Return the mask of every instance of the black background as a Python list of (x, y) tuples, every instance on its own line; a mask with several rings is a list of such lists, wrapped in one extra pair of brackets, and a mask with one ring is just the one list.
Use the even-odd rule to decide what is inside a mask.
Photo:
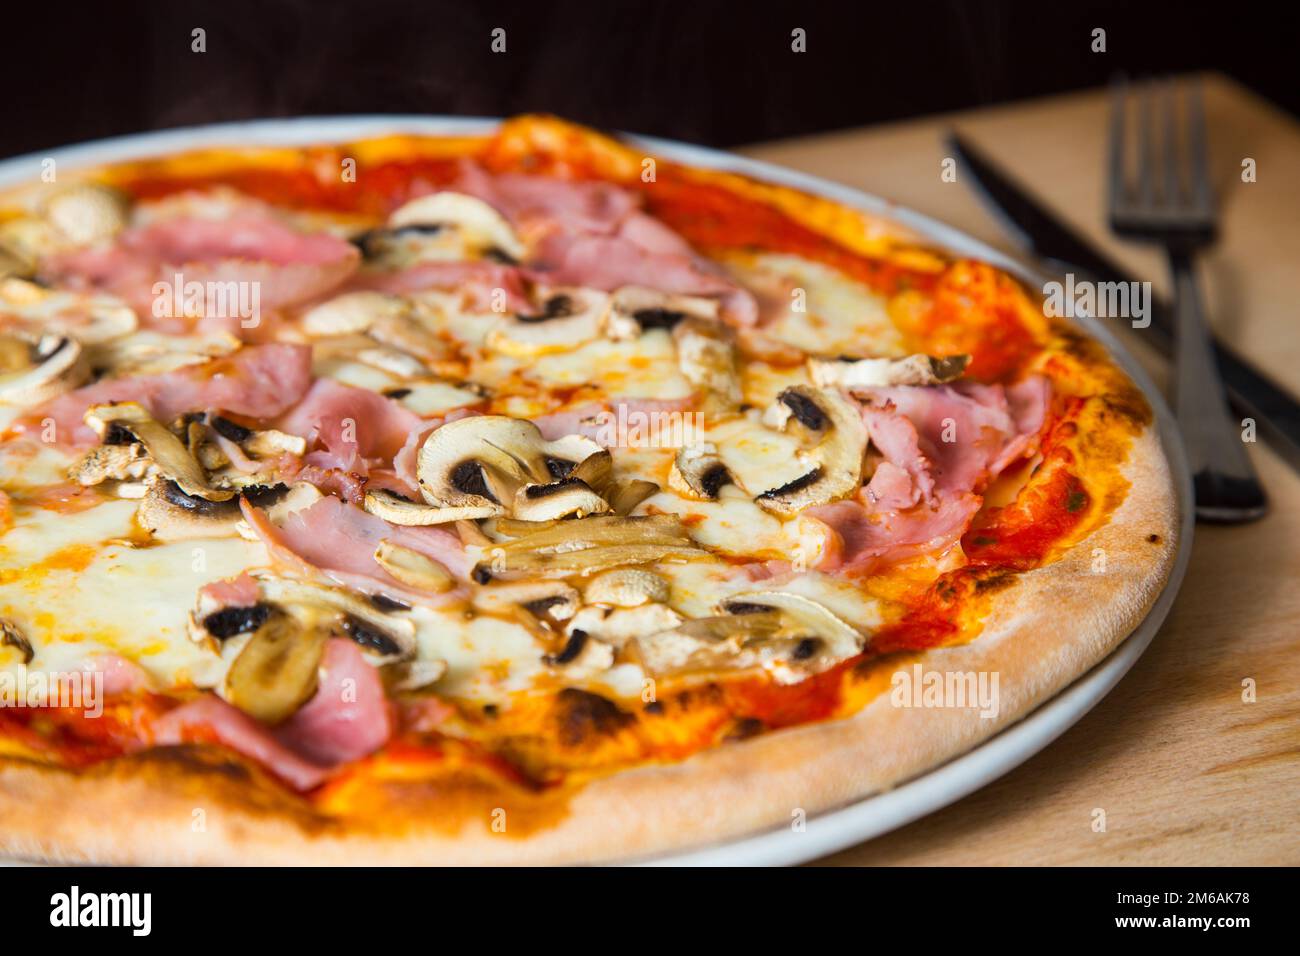
[[(0, 153), (11, 155), (121, 133), (250, 117), (379, 112), (494, 116), (540, 109), (605, 128), (653, 134), (724, 146), (1006, 101), (1101, 84), (1119, 70), (1135, 75), (1215, 68), (1236, 77), (1294, 113), (1300, 112), (1299, 4), (1010, 1), (723, 3), (706, 0), (500, 3), (433, 0), (276, 0), (199, 3), (126, 0), (85, 4), (28, 0), (4, 7), (0, 64)], [(507, 29), (507, 53), (490, 52), (490, 31)], [(207, 30), (207, 53), (191, 53), (191, 29)], [(791, 29), (807, 30), (807, 53), (791, 53)], [(1106, 29), (1107, 53), (1091, 52), (1091, 30)]]

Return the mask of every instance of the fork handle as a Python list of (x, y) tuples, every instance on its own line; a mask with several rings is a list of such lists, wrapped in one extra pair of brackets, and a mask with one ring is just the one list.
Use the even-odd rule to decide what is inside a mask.
[(1267, 512), (1267, 500), (1245, 448), (1240, 429), (1230, 417), (1197, 282), (1193, 256), (1189, 251), (1170, 249), (1169, 258), (1174, 288), (1174, 309), (1177, 327), (1175, 384), (1176, 412), (1193, 475), (1197, 516), (1203, 521), (1237, 523), (1257, 519)]

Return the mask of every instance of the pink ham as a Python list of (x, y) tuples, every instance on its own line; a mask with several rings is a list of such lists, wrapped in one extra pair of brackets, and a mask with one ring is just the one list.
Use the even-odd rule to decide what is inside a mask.
[(497, 289), (505, 295), (501, 303), (507, 310), (521, 312), (531, 309), (523, 274), (519, 268), (486, 260), (473, 261), (434, 261), (417, 263), (404, 269), (389, 272), (365, 271), (357, 274), (349, 284), (351, 288), (371, 290), (400, 295), (430, 289), (463, 291), (471, 308), (486, 312), (494, 309)]
[(274, 560), (301, 573), (322, 572), (342, 585), (371, 594), (387, 594), (435, 606), (460, 597), (456, 590), (438, 594), (416, 590), (400, 584), (375, 562), (373, 555), (380, 542), (386, 540), (418, 552), (440, 563), (458, 578), (465, 578), (472, 563), (455, 533), (435, 527), (396, 527), (361, 509), (329, 495), (286, 518), (281, 526), (274, 525), (264, 512), (241, 499), (244, 517), (269, 550)]
[(341, 384), (330, 379), (318, 379), (298, 404), (278, 423), (281, 430), (303, 437), (320, 446), (324, 454), (314, 453), (307, 456), (306, 463), (327, 469), (334, 468), (364, 476), (367, 472), (367, 459), (380, 459), (387, 463), (400, 450), (411, 431), (421, 424), (421, 419), (398, 402), (372, 391)]
[(867, 399), (861, 410), (875, 448), (884, 457), (858, 498), (808, 509), (806, 514), (822, 522), (832, 532), (831, 545), (819, 566), (824, 569), (865, 573), (924, 554), (944, 552), (957, 542), (982, 504), (981, 492), (989, 479), (1035, 450), (1051, 396), (1047, 381), (1036, 376), (1009, 387), (964, 382), (954, 386), (906, 386), (865, 389), (858, 396)]
[(102, 679), (102, 692), (106, 697), (146, 688), (149, 681), (146, 671), (137, 663), (111, 652), (97, 652), (82, 662), (80, 669), (87, 674), (100, 674)]
[(841, 501), (808, 509), (805, 514), (822, 522), (833, 534), (831, 547), (818, 564), (821, 570), (850, 570), (856, 573), (872, 573), (879, 568), (928, 553), (942, 553), (956, 543), (981, 505), (981, 498), (973, 494), (963, 494), (942, 502), (935, 510), (923, 505), (901, 512), (874, 513), (857, 501)]
[(215, 409), (265, 420), (279, 415), (302, 397), (311, 381), (311, 350), (307, 345), (269, 344), (246, 347), (231, 355), (163, 374), (102, 381), (62, 395), (14, 424), (14, 430), (39, 432), (46, 417), (54, 421), (57, 441), (68, 444), (93, 444), (99, 440), (93, 431), (83, 423), (84, 413), (91, 405), (119, 401), (138, 401), (158, 420), (166, 422), (185, 412)]
[(156, 745), (175, 745), (198, 741), (213, 741), (255, 761), (296, 789), (305, 791), (314, 788), (325, 780), (329, 772), (328, 768), (308, 760), (277, 740), (269, 730), (250, 717), (213, 694), (204, 694), (196, 699), (170, 711), (154, 721), (151, 728), (152, 742)]
[(274, 736), (284, 746), (314, 763), (331, 766), (350, 762), (369, 755), (384, 745), (392, 734), (393, 724), (391, 709), (377, 670), (367, 662), (355, 643), (348, 639), (332, 638), (326, 643), (317, 692), (304, 706), (274, 730)]
[(43, 273), (65, 284), (107, 290), (127, 300), (147, 322), (153, 318), (156, 282), (173, 284), (178, 272), (185, 282), (235, 282), (256, 283), (260, 309), (273, 309), (319, 296), (343, 282), (357, 267), (360, 253), (351, 243), (328, 234), (301, 234), (277, 219), (253, 208), (244, 208), (223, 219), (176, 216), (126, 230), (112, 246), (84, 249), (49, 257), (41, 262)]
[(200, 588), (200, 596), (220, 607), (251, 607), (260, 601), (260, 591), (256, 580), (245, 571), (237, 576), (208, 583)]
[(493, 206), (516, 225), (527, 228), (539, 225), (589, 233), (611, 233), (636, 207), (636, 201), (630, 193), (610, 183), (595, 181), (568, 181), (547, 177), (512, 174), (490, 175), (477, 164), (463, 163), (454, 190), (478, 197)]

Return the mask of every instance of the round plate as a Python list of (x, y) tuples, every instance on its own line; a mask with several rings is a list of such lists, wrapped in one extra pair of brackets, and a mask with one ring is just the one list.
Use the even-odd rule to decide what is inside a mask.
[[(1024, 719), (965, 754), (894, 789), (809, 818), (801, 832), (784, 826), (726, 842), (642, 861), (654, 865), (768, 865), (800, 863), (838, 851), (908, 823), (964, 797), (1029, 759), (1076, 723), (1116, 685), (1150, 643), (1172, 605), (1188, 564), (1193, 527), (1191, 478), (1180, 437), (1165, 401), (1141, 368), (1098, 320), (1085, 316), (1076, 321), (1105, 347), (1143, 391), (1155, 412), (1160, 437), (1176, 487), (1180, 517), (1180, 544), (1169, 580), (1145, 619), (1106, 659)], [(490, 133), (500, 121), (494, 119), (406, 116), (365, 116), (257, 121), (186, 128), (108, 139), (0, 161), (0, 188), (40, 177), (44, 159), (74, 166), (110, 163), (205, 147), (289, 146), (348, 141), (394, 133), (441, 135), (478, 135)], [(627, 137), (657, 155), (691, 165), (725, 170), (813, 193), (904, 225), (924, 240), (960, 256), (984, 260), (1021, 279), (1032, 288), (1042, 287), (1043, 275), (958, 230), (880, 198), (820, 178), (724, 152), (654, 138)]]

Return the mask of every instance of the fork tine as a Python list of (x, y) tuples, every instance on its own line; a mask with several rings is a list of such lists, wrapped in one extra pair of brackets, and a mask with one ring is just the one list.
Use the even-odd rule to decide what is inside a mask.
[(1138, 149), (1137, 200), (1140, 207), (1149, 210), (1155, 206), (1154, 183), (1152, 171), (1153, 163), (1152, 133), (1153, 119), (1153, 83), (1149, 81), (1139, 86), (1138, 99)]
[(1180, 171), (1180, 146), (1178, 130), (1179, 122), (1178, 88), (1176, 80), (1172, 77), (1157, 87), (1158, 94), (1163, 101), (1163, 168), (1162, 203), (1167, 208), (1175, 208), (1181, 202)]
[(1109, 199), (1111, 216), (1115, 217), (1121, 210), (1126, 200), (1128, 191), (1125, 174), (1125, 138), (1127, 94), (1127, 81), (1123, 74), (1119, 74), (1112, 84), (1112, 93), (1109, 156)]
[(1192, 201), (1199, 211), (1209, 214), (1213, 206), (1213, 197), (1208, 168), (1208, 155), (1203, 101), (1199, 80), (1193, 79), (1186, 97), (1188, 106), (1187, 135), (1188, 150), (1191, 161), (1191, 179), (1190, 192)]

